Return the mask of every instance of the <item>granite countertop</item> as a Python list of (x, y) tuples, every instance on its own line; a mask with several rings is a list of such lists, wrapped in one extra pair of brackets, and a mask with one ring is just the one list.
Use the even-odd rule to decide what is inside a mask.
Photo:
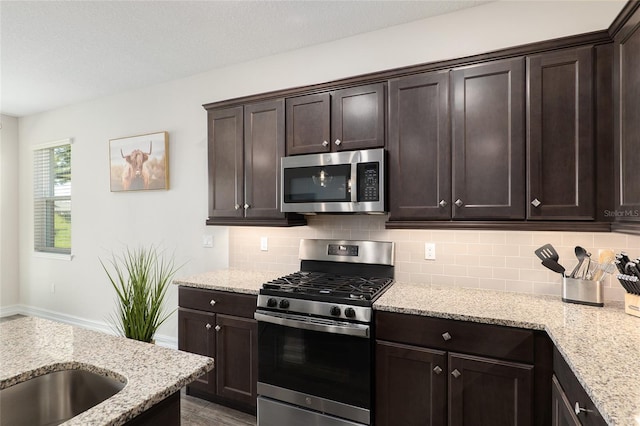
[(559, 297), (500, 292), (487, 290), (455, 288), (397, 282), (374, 303), (375, 310), (396, 312), (539, 330), (546, 331), (609, 425), (640, 426), (640, 318), (625, 314), (622, 302), (606, 302), (603, 308), (565, 303)]
[[(640, 426), (640, 318), (625, 314), (622, 302), (606, 302), (603, 308), (566, 303), (562, 302), (560, 296), (544, 296), (486, 290), (443, 287), (425, 284), (414, 284), (397, 282), (374, 303), (374, 310), (397, 312), (546, 331), (609, 425), (624, 426)], [(228, 270), (219, 270), (190, 277), (173, 280), (174, 284), (215, 290), (257, 294), (262, 284), (284, 274), (275, 272)]]
[(64, 425), (120, 425), (145, 411), (213, 368), (214, 359), (158, 346), (34, 317), (26, 317), (0, 323), (0, 389), (49, 372), (67, 369), (82, 369), (126, 381), (125, 387), (117, 394), (68, 421)]
[(257, 294), (262, 285), (267, 282), (285, 275), (281, 272), (265, 271), (248, 271), (228, 269), (217, 270), (188, 277), (174, 279), (173, 284), (182, 286), (232, 292), (250, 294)]

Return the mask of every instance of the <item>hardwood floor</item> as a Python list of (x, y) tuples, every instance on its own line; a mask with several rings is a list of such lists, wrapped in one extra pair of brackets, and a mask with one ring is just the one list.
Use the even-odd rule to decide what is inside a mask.
[(203, 426), (207, 425), (224, 426), (255, 426), (257, 417), (222, 406), (197, 398), (187, 395), (183, 389), (181, 392), (181, 426)]

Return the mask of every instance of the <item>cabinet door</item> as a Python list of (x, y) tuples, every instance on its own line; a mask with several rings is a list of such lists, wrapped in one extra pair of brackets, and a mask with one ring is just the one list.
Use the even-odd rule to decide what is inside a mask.
[(633, 14), (629, 20), (616, 36), (614, 48), (614, 95), (615, 103), (614, 114), (616, 174), (617, 179), (615, 191), (617, 210), (613, 213), (618, 220), (640, 220), (640, 136), (640, 81), (640, 26), (640, 7)]
[(286, 99), (286, 155), (292, 155), (325, 152), (329, 152), (331, 148), (330, 139), (330, 110), (331, 106), (329, 93), (323, 93), (319, 94), (309, 95)]
[(555, 376), (554, 376), (552, 380), (552, 426), (580, 426), (581, 424), (576, 416), (572, 407)]
[(243, 185), (243, 107), (236, 107), (218, 110), (208, 111), (208, 157), (209, 217), (230, 217), (234, 218), (243, 217), (243, 210), (240, 205), (244, 202)]
[[(178, 346), (180, 350), (211, 357), (215, 357), (216, 353), (216, 337), (214, 329), (216, 322), (215, 314), (196, 311), (188, 309), (180, 308), (178, 311)], [(218, 370), (217, 359), (216, 366), (212, 371), (197, 379), (188, 386), (211, 393), (215, 393), (216, 389), (216, 371)]]
[(388, 342), (376, 341), (376, 385), (375, 424), (383, 426), (405, 425), (409, 426), (428, 425), (426, 426), (446, 425), (446, 352)]
[(381, 83), (372, 85), (360, 86), (337, 91), (332, 94), (331, 147), (332, 151), (352, 150), (385, 147), (385, 85)]
[(257, 399), (257, 321), (253, 319), (217, 314), (217, 324), (219, 328), (216, 332), (217, 338), (216, 364), (217, 374), (217, 392), (218, 396), (238, 402), (256, 408)]
[(528, 84), (528, 153), (529, 165), (527, 209), (529, 219), (594, 220), (594, 181), (593, 94), (593, 61), (592, 46), (547, 53), (527, 58)]
[(452, 131), (453, 149), (453, 219), (524, 219), (525, 172), (524, 103), (524, 60), (516, 58), (459, 68), (452, 71), (453, 97)]
[(453, 353), (448, 356), (449, 372), (449, 426), (476, 425), (509, 426), (527, 426), (533, 424), (532, 396), (533, 382), (533, 366), (529, 365)]
[(280, 159), (285, 156), (284, 111), (284, 100), (275, 100), (258, 104), (246, 105), (244, 109), (244, 122), (245, 135), (244, 146), (245, 196), (244, 200), (245, 214), (246, 218), (284, 218), (284, 214), (280, 212)]
[(389, 180), (390, 220), (450, 219), (451, 215), (451, 176), (449, 102), (449, 71), (428, 73), (395, 79), (389, 82)]

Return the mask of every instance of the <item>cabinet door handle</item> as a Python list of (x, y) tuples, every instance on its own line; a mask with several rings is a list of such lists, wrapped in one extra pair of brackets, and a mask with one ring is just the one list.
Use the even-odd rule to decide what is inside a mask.
[(447, 332), (446, 332), (442, 334), (442, 337), (444, 341), (448, 341), (452, 339), (452, 336)]
[(322, 142), (322, 146), (327, 147), (329, 144), (329, 142), (325, 140), (325, 141)]
[(239, 204), (235, 204), (234, 208), (236, 209), (234, 210), (238, 210), (240, 207), (240, 205)]
[(448, 203), (444, 200), (444, 199), (440, 201), (439, 204), (440, 206), (444, 208), (445, 207), (446, 207)]
[(213, 299), (211, 299), (209, 303), (210, 303), (211, 306), (214, 306), (216, 303), (217, 302)]
[(336, 146), (340, 146), (342, 142), (340, 141), (342, 140), (336, 139), (335, 144)]
[(220, 330), (222, 328), (218, 325), (216, 325), (214, 329), (215, 329), (216, 332)]
[(530, 203), (535, 207), (537, 207), (541, 205), (542, 204), (537, 198), (533, 198), (535, 199)]
[(250, 205), (248, 204), (244, 204), (244, 209), (249, 209), (250, 207)]
[(441, 374), (442, 370), (443, 371), (441, 367), (437, 366), (432, 370), (437, 374)]
[(205, 327), (207, 330), (210, 330), (212, 326), (210, 325), (212, 324), (207, 323)]
[(463, 203), (461, 199), (457, 199), (454, 204), (458, 207), (460, 207), (464, 204)]
[(459, 371), (460, 370), (454, 369), (451, 374), (452, 374), (453, 377), (457, 379), (458, 378), (462, 375), (461, 374)]
[(578, 415), (582, 412), (591, 412), (594, 410), (590, 410), (585, 408), (580, 407), (579, 403), (577, 400), (574, 407), (575, 414)]

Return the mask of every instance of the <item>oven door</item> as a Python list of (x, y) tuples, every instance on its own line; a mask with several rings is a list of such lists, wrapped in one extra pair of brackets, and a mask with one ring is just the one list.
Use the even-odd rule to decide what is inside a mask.
[(372, 400), (371, 384), (372, 352), (372, 342), (369, 337), (369, 325), (351, 324), (352, 330), (347, 323), (336, 321), (337, 325), (328, 325), (329, 320), (320, 320), (319, 324), (309, 320), (301, 321), (301, 316), (277, 313), (275, 317), (270, 316), (270, 312), (257, 311), (255, 316), (258, 321), (258, 393), (264, 396), (302, 406), (336, 416), (368, 424)]

